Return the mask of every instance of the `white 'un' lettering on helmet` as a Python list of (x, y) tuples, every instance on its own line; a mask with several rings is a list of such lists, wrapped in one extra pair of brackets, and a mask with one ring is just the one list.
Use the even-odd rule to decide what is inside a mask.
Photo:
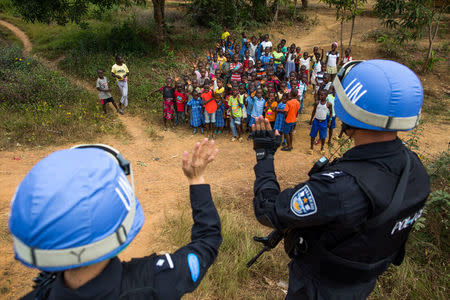
[(123, 190), (126, 194), (127, 195), (128, 203), (131, 203), (131, 200), (133, 196), (133, 191), (128, 181), (124, 175), (120, 175), (119, 180), (119, 184)]
[[(352, 102), (354, 105), (366, 92), (367, 94), (367, 90), (365, 90), (360, 93), (361, 89), (363, 89), (364, 88), (362, 84), (360, 82), (356, 82), (356, 81), (358, 79), (354, 78), (350, 83), (344, 90), (348, 97)], [(350, 87), (350, 90), (347, 95), (347, 91)], [(354, 85), (353, 85), (355, 82), (357, 83)]]
[[(132, 196), (133, 198), (133, 193), (129, 183), (128, 183), (126, 179), (124, 179), (122, 175), (119, 178), (118, 182), (120, 187), (122, 190), (122, 192), (117, 186), (115, 189), (116, 192), (119, 196), (125, 207), (129, 212), (130, 209), (130, 205), (131, 201), (130, 200)], [(124, 193), (126, 195), (127, 199), (124, 197)]]

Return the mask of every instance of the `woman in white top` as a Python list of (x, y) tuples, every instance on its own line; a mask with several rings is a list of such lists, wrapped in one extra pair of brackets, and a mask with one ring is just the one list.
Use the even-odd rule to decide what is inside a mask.
[(267, 47), (272, 48), (272, 43), (269, 39), (269, 35), (267, 33), (264, 37), (264, 41), (261, 42), (261, 46), (262, 46), (261, 52), (265, 52), (264, 51)]
[(331, 75), (332, 78), (331, 78), (333, 82), (335, 76), (337, 72), (337, 65), (339, 57), (339, 53), (337, 50), (337, 46), (338, 46), (337, 42), (333, 42), (331, 47), (331, 51), (327, 52), (326, 56), (328, 57), (326, 59), (327, 73)]
[(296, 45), (294, 44), (293, 43), (290, 47), (286, 57), (285, 76), (287, 78), (289, 78), (291, 72), (295, 72), (295, 66), (296, 52), (295, 54)]
[(250, 56), (254, 59), (252, 60), (256, 61), (256, 51), (258, 46), (258, 42), (256, 36), (252, 36), (251, 38), (251, 42), (249, 43), (249, 47), (248, 49), (250, 53)]

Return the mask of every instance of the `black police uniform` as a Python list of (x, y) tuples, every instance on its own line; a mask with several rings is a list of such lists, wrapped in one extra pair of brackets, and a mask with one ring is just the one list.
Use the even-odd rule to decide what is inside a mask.
[[(295, 187), (281, 192), (274, 171), (273, 156), (260, 157), (255, 167), (256, 180), (254, 186), (254, 210), (258, 221), (264, 225), (272, 227), (283, 233), (285, 237), (285, 249), (292, 259), (289, 265), (290, 273), (288, 294), (286, 299), (365, 299), (375, 287), (377, 277), (383, 273), (391, 263), (398, 265), (402, 262), (404, 255), (404, 247), (413, 223), (420, 217), (426, 199), (429, 193), (429, 179), (425, 169), (418, 157), (404, 146), (401, 140), (397, 139), (393, 141), (374, 143), (357, 146), (346, 152), (341, 158), (313, 173), (308, 181)], [(408, 158), (410, 164), (406, 187), (401, 206), (387, 213), (392, 216), (386, 221), (371, 227), (366, 226), (370, 221), (384, 213), (390, 204)]]
[[(56, 279), (46, 286), (33, 290), (30, 294), (26, 295), (23, 299), (103, 299), (178, 299), (186, 293), (194, 291), (215, 259), (222, 241), (220, 220), (216, 209), (212, 200), (209, 185), (190, 185), (190, 196), (194, 222), (191, 235), (192, 242), (173, 253), (158, 256), (154, 254), (150, 256), (131, 260), (130, 262), (121, 262), (117, 257), (113, 258), (101, 274), (74, 291), (65, 285), (62, 272), (55, 275)], [(40, 292), (40, 297), (35, 297)]]

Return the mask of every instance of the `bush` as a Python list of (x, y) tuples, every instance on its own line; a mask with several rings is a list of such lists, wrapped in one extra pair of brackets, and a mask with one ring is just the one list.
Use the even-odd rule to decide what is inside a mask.
[(80, 139), (89, 140), (102, 132), (109, 132), (118, 127), (110, 118), (106, 119), (98, 104), (96, 95), (90, 93), (79, 87), (75, 86), (59, 74), (48, 69), (32, 58), (22, 58), (20, 49), (16, 47), (0, 47), (0, 94), (0, 111), (1, 115), (0, 128), (0, 148), (8, 148), (17, 144), (36, 145), (44, 145), (67, 142)]
[(193, 0), (189, 6), (189, 13), (194, 22), (202, 26), (208, 27), (212, 24), (224, 25), (231, 29), (242, 26), (254, 25), (255, 22), (268, 23), (271, 19), (269, 16), (271, 12), (268, 6), (266, 6), (266, 0), (254, 0), (247, 2), (248, 1), (231, 0), (227, 1), (217, 0)]

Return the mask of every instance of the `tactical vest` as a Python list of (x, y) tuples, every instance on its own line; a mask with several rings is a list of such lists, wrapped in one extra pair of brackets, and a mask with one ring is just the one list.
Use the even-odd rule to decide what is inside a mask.
[[(301, 260), (318, 266), (317, 271), (322, 279), (351, 284), (371, 281), (375, 279), (385, 271), (391, 263), (398, 265), (402, 263), (405, 253), (405, 244), (414, 223), (421, 215), (429, 192), (429, 185), (427, 173), (415, 154), (405, 148), (405, 155), (410, 161), (410, 166), (407, 170), (402, 198), (397, 205), (392, 205), (394, 194), (400, 184), (402, 175), (398, 176), (372, 162), (340, 159), (334, 161), (313, 173), (332, 171), (342, 171), (352, 176), (365, 195), (369, 202), (370, 210), (368, 220), (352, 228), (335, 228), (310, 235), (306, 234), (307, 247), (301, 255)], [(298, 238), (303, 234), (298, 230), (294, 230), (287, 239)], [(288, 240), (288, 244), (293, 242)]]

